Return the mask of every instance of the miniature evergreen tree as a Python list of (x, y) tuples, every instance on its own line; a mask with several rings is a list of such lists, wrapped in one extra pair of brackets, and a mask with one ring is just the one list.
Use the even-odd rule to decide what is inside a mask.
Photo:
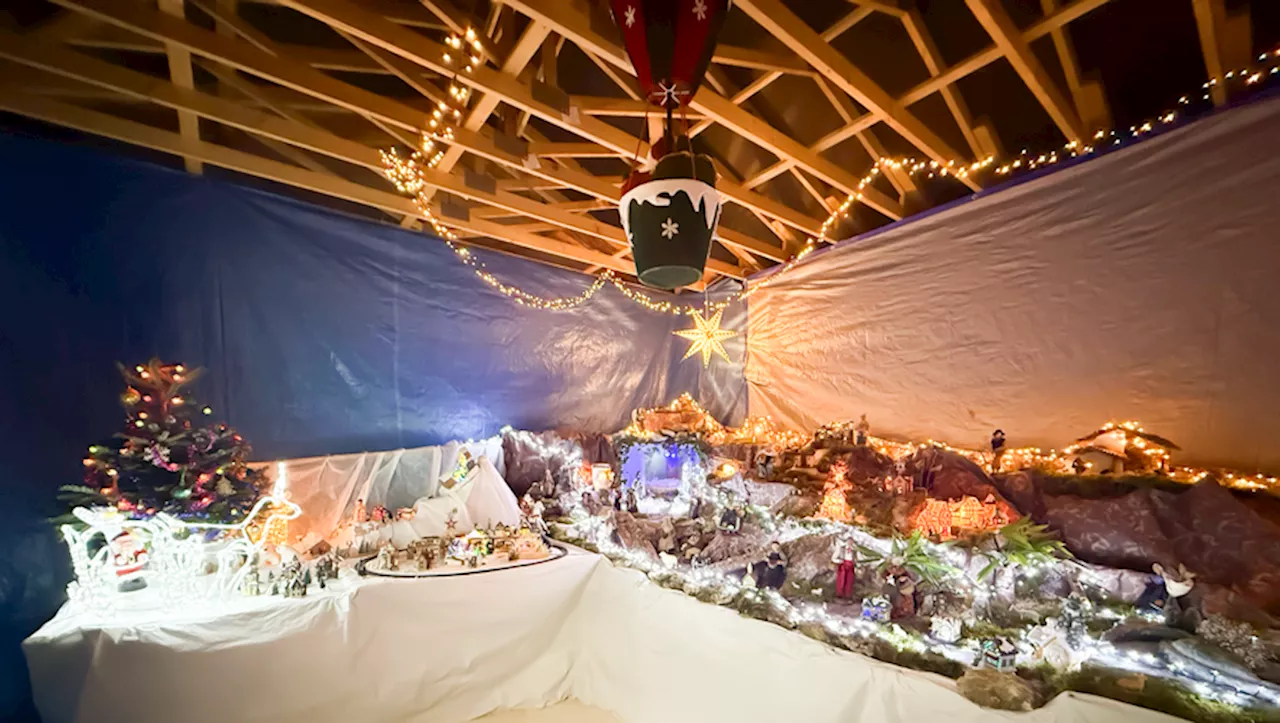
[(241, 436), (225, 424), (201, 425), (201, 417), (212, 414), (211, 408), (200, 406), (184, 389), (200, 376), (201, 371), (152, 359), (146, 366), (120, 367), (128, 387), (120, 397), (127, 414), (126, 428), (109, 443), (91, 445), (85, 461), (85, 484), (62, 487), (62, 498), (74, 506), (109, 505), (135, 517), (147, 517), (163, 511), (181, 519), (235, 524), (244, 518), (269, 484), (265, 476), (244, 463), (251, 449)]

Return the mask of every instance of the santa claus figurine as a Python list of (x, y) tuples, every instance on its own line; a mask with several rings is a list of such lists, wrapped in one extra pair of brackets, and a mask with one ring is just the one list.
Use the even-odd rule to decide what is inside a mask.
[(112, 566), (119, 581), (118, 588), (119, 592), (129, 592), (145, 588), (147, 583), (140, 574), (148, 559), (145, 545), (126, 529), (111, 539), (109, 546)]

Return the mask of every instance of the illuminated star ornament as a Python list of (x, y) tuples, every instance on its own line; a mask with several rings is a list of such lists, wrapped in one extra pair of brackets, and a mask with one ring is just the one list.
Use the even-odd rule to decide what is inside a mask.
[(701, 313), (695, 310), (690, 312), (695, 324), (695, 328), (675, 331), (675, 335), (693, 342), (682, 359), (687, 359), (701, 352), (703, 366), (708, 367), (713, 351), (726, 361), (730, 361), (726, 351), (721, 341), (738, 335), (736, 331), (720, 328), (723, 310), (718, 310), (708, 319), (703, 317)]

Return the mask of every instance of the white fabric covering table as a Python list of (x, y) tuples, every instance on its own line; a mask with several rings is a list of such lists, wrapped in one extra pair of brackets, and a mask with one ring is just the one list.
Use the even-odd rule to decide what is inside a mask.
[(129, 720), (195, 723), (232, 721), (451, 722), (469, 720), (497, 709), (541, 706), (569, 697), (615, 713), (628, 723), (834, 721), (917, 723), (927, 721), (1173, 721), (1167, 716), (1088, 695), (1065, 694), (1036, 712), (1016, 714), (983, 710), (962, 698), (946, 678), (903, 669), (822, 645), (805, 637), (656, 586), (639, 573), (618, 568), (592, 554), (576, 551), (561, 560), (498, 572), (428, 580), (343, 579), (335, 589), (302, 599), (252, 598), (210, 609), (194, 606), (151, 619), (119, 613), (111, 622), (92, 623), (63, 611), (25, 642), (36, 703), (46, 723)]

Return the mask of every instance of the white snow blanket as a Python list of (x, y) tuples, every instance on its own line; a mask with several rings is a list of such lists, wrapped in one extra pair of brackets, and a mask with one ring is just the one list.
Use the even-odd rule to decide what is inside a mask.
[(1102, 723), (1171, 723), (1172, 717), (1087, 695), (1063, 694), (1041, 710), (1019, 714), (982, 710), (959, 695), (948, 679), (884, 664), (656, 586), (640, 573), (619, 569), (596, 555), (575, 551), (559, 561), (490, 573), (420, 580), (350, 579), (303, 599), (247, 598), (225, 603), (208, 602), (90, 620), (63, 611), (24, 643), (37, 705), (45, 723), (113, 721), (207, 723), (228, 721), (456, 723), (502, 708), (542, 706), (569, 697), (614, 712), (629, 723), (682, 723), (686, 721), (918, 723), (931, 720)]
[[(304, 537), (310, 533), (325, 539), (354, 512), (356, 500), (363, 499), (368, 509), (380, 504), (394, 512), (397, 508), (414, 506), (419, 499), (436, 497), (440, 490), (440, 480), (450, 475), (456, 467), (460, 451), (465, 448), (476, 458), (487, 457), (500, 482), (504, 467), (501, 436), (496, 436), (479, 441), (453, 442), (440, 446), (285, 460), (290, 498), (302, 507), (302, 516), (290, 522), (290, 537)], [(275, 475), (274, 464), (264, 465), (271, 476)], [(493, 514), (492, 507), (482, 507), (481, 514)], [(490, 493), (481, 495), (489, 506)]]

